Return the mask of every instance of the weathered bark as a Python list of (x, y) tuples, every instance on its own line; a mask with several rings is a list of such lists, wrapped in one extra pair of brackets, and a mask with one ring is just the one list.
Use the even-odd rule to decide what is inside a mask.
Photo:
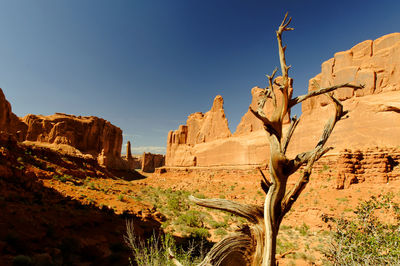
[[(305, 95), (292, 99), (289, 95), (289, 79), (288, 71), (291, 67), (286, 64), (285, 52), (286, 48), (282, 43), (282, 32), (294, 30), (289, 27), (292, 18), (287, 19), (287, 13), (276, 33), (278, 42), (279, 54), (282, 77), (279, 84), (274, 78), (277, 70), (273, 71), (272, 75), (268, 76), (268, 85), (263, 92), (257, 110), (249, 109), (263, 124), (268, 136), (270, 147), (270, 157), (269, 166), (270, 182), (264, 175), (260, 168), (262, 177), (261, 186), (266, 195), (263, 208), (219, 199), (207, 200), (202, 200), (190, 197), (198, 205), (227, 211), (243, 217), (249, 221), (250, 225), (240, 230), (234, 235), (225, 238), (215, 245), (201, 265), (276, 265), (276, 243), (280, 225), (285, 214), (289, 211), (308, 183), (312, 170), (313, 164), (332, 148), (324, 147), (337, 122), (346, 114), (341, 103), (334, 97), (332, 92), (338, 88), (347, 87), (358, 89), (363, 87), (346, 83), (326, 88), (320, 88), (316, 83), (317, 89)], [(336, 111), (333, 117), (326, 123), (320, 139), (313, 150), (301, 153), (292, 159), (287, 158), (286, 153), (292, 135), (300, 119), (293, 118), (286, 136), (282, 136), (283, 123), (285, 116), (293, 106), (307, 99), (322, 94), (327, 95), (335, 106)], [(303, 173), (293, 188), (287, 192), (287, 179), (303, 165), (305, 165)], [(268, 99), (272, 100), (274, 109), (271, 114), (264, 114), (264, 106)], [(273, 89), (273, 85), (278, 85), (282, 95), (279, 103)]]

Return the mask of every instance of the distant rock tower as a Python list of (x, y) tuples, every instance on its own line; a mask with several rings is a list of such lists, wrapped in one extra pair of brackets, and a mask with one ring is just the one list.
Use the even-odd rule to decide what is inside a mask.
[(127, 145), (126, 156), (127, 160), (133, 159), (132, 158), (131, 149), (131, 145), (130, 141), (127, 141)]

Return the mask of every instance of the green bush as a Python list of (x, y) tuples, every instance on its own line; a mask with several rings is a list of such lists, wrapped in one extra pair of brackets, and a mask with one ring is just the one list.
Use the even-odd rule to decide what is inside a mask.
[(302, 236), (307, 236), (309, 232), (308, 233), (309, 229), (309, 226), (303, 222), (303, 223), (300, 227), (296, 228)]
[[(393, 194), (389, 194), (379, 197), (373, 197), (369, 200), (361, 203), (354, 212), (356, 217), (351, 220), (342, 218), (333, 220), (336, 226), (336, 229), (333, 235), (333, 240), (329, 249), (324, 251), (325, 255), (329, 261), (336, 265), (399, 265), (400, 261), (400, 209), (398, 204), (392, 202), (393, 198)], [(389, 224), (382, 222), (377, 215), (378, 211), (383, 215), (387, 216), (393, 216), (396, 222)]]
[(204, 215), (201, 215), (202, 213), (198, 211), (192, 210), (190, 210), (178, 217), (177, 222), (179, 224), (183, 224), (190, 227), (202, 227), (203, 225), (202, 219)]
[(215, 229), (223, 227), (221, 228), (227, 228), (228, 226), (228, 224), (226, 220), (222, 221), (223, 222), (218, 222), (214, 220), (211, 220), (208, 222), (211, 227)]
[(219, 236), (224, 236), (228, 234), (224, 229), (220, 227), (221, 228), (219, 228), (215, 230), (215, 234)]
[(191, 228), (190, 231), (190, 237), (191, 237), (195, 239), (205, 239), (211, 236), (210, 232), (205, 228)]
[(65, 182), (70, 180), (74, 178), (73, 177), (69, 175), (65, 175), (61, 176), (57, 175), (54, 175), (53, 178), (61, 182), (65, 183)]

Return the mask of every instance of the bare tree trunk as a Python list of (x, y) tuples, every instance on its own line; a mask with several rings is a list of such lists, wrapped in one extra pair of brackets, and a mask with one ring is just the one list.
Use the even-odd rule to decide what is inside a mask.
[[(276, 246), (277, 236), (279, 231), (282, 199), (284, 198), (286, 190), (287, 176), (284, 175), (279, 167), (282, 162), (281, 160), (285, 159), (284, 155), (279, 152), (275, 149), (274, 145), (271, 145), (271, 157), (269, 165), (269, 171), (272, 183), (265, 198), (264, 205), (264, 214), (265, 232), (266, 230), (263, 257), (263, 265), (276, 265), (275, 257), (276, 253)], [(270, 137), (271, 143), (272, 141)]]
[[(272, 266), (276, 265), (276, 245), (280, 224), (285, 214), (289, 211), (308, 183), (312, 170), (313, 164), (332, 148), (324, 147), (337, 122), (346, 114), (341, 103), (334, 97), (332, 92), (338, 88), (349, 87), (360, 90), (363, 86), (352, 85), (347, 83), (326, 88), (320, 88), (318, 84), (314, 84), (317, 88), (309, 93), (292, 99), (289, 95), (289, 80), (288, 71), (291, 67), (286, 65), (285, 51), (287, 47), (282, 44), (282, 32), (294, 30), (289, 27), (292, 18), (287, 19), (287, 13), (277, 31), (277, 36), (282, 77), (279, 84), (274, 77), (278, 69), (274, 70), (271, 76), (267, 76), (269, 85), (263, 91), (261, 99), (258, 104), (258, 109), (254, 110), (250, 107), (250, 111), (262, 122), (267, 133), (270, 146), (270, 157), (269, 166), (270, 182), (260, 169), (262, 175), (261, 186), (266, 194), (263, 208), (255, 206), (236, 203), (226, 200), (216, 199), (202, 200), (190, 197), (196, 204), (207, 207), (227, 211), (247, 219), (250, 224), (238, 230), (234, 235), (226, 237), (216, 244), (200, 265), (237, 265)], [(335, 114), (326, 124), (319, 141), (313, 150), (298, 154), (293, 160), (286, 157), (286, 151), (292, 135), (299, 121), (295, 116), (285, 137), (282, 132), (284, 118), (293, 106), (307, 99), (323, 94), (327, 95), (334, 105), (336, 110)], [(287, 192), (287, 179), (303, 165), (305, 165), (304, 171), (293, 188)], [(264, 106), (267, 100), (272, 100), (274, 110), (269, 114), (264, 114)], [(281, 93), (280, 97), (275, 96), (276, 92)]]
[[(263, 264), (261, 265), (276, 265), (275, 257), (276, 251), (276, 243), (278, 232), (274, 226), (271, 217), (271, 215), (264, 215), (266, 216), (265, 221), (265, 230), (266, 230), (264, 247), (263, 256)], [(266, 196), (264, 206), (264, 214), (271, 214), (273, 208), (270, 207), (274, 206), (272, 204), (272, 195), (276, 187), (274, 183), (270, 188), (269, 192)]]

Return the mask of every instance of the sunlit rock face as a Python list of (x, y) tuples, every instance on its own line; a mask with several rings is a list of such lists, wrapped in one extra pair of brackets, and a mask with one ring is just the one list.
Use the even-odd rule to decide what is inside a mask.
[(172, 166), (191, 166), (198, 165), (197, 158), (195, 155), (195, 147), (200, 144), (205, 144), (222, 139), (226, 139), (230, 137), (231, 133), (229, 129), (228, 124), (223, 107), (223, 98), (219, 95), (214, 98), (213, 104), (210, 110), (204, 114), (199, 112), (189, 115), (186, 125), (181, 125), (178, 130), (172, 131), (169, 132), (167, 143), (167, 149), (166, 164)]
[[(335, 91), (335, 96), (342, 101), (345, 110), (349, 111), (348, 118), (343, 120), (338, 123), (328, 141), (327, 145), (335, 147), (335, 151), (350, 148), (355, 149), (373, 147), (396, 147), (400, 145), (400, 33), (393, 33), (374, 40), (368, 40), (356, 45), (349, 50), (336, 53), (334, 57), (322, 63), (321, 72), (309, 81), (309, 91), (316, 90), (315, 81), (322, 87), (345, 83), (360, 84), (364, 85), (363, 89), (355, 90), (351, 88), (342, 88)], [(318, 140), (325, 123), (334, 112), (333, 107), (326, 96), (322, 95), (305, 101), (302, 106), (302, 119), (293, 137), (294, 139), (289, 148), (292, 154), (304, 150), (311, 149)]]
[(89, 154), (98, 159), (99, 163), (106, 166), (119, 168), (121, 158), (122, 136), (122, 130), (103, 119), (94, 116), (86, 117), (58, 113), (49, 116), (35, 115), (30, 114), (21, 119), (27, 126), (27, 131), (25, 140), (30, 141), (41, 142), (55, 144), (65, 144), (73, 147), (85, 154)]
[[(341, 88), (335, 92), (335, 96), (342, 101), (345, 110), (349, 110), (349, 116), (337, 124), (327, 144), (336, 148), (331, 153), (337, 153), (344, 148), (393, 147), (400, 146), (400, 33), (393, 33), (374, 40), (368, 40), (354, 46), (350, 50), (336, 53), (333, 58), (321, 64), (321, 73), (310, 80), (309, 91), (322, 87), (326, 87), (345, 83), (360, 84), (364, 85), (364, 89)], [(186, 125), (181, 125), (178, 130), (170, 131), (168, 135), (166, 161), (166, 166), (201, 166), (246, 165), (260, 165), (268, 163), (269, 153), (269, 147), (266, 136), (261, 123), (249, 111), (243, 116), (234, 134), (230, 133), (223, 109), (223, 97), (217, 96), (210, 111), (205, 114), (195, 113), (189, 116)], [(300, 152), (310, 150), (315, 146), (319, 139), (325, 124), (334, 113), (333, 107), (326, 96), (322, 95), (303, 102), (302, 107), (303, 114), (288, 149), (288, 155), (293, 156)], [(255, 110), (263, 88), (255, 87), (251, 90), (252, 98), (251, 105)], [(271, 114), (272, 102), (267, 102), (264, 109), (267, 116)], [(279, 100), (279, 90), (274, 89)], [(285, 122), (290, 122), (288, 113)], [(284, 131), (288, 128), (286, 123)]]

